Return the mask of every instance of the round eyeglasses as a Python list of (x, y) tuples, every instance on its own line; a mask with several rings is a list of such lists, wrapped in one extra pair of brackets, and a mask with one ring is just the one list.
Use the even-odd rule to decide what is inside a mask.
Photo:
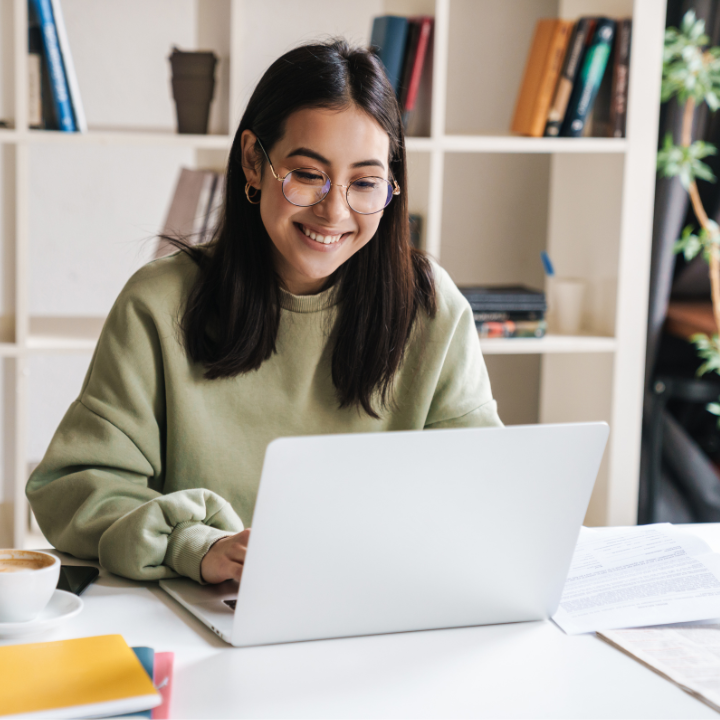
[(325, 172), (316, 168), (303, 167), (292, 170), (284, 176), (278, 176), (267, 153), (259, 139), (257, 140), (267, 160), (275, 179), (282, 183), (282, 192), (287, 201), (298, 207), (308, 207), (320, 203), (328, 194), (333, 185), (347, 189), (345, 195), (348, 206), (356, 213), (365, 215), (374, 214), (381, 211), (388, 206), (393, 196), (400, 194), (400, 189), (396, 181), (391, 182), (381, 177), (370, 176), (358, 178), (346, 186), (333, 183)]

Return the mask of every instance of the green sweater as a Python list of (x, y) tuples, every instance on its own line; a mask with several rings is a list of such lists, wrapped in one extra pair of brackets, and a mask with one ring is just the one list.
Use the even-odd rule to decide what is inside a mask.
[(27, 495), (43, 533), (57, 549), (82, 558), (99, 558), (101, 565), (114, 573), (138, 580), (152, 580), (183, 575), (200, 581), (200, 561), (215, 540), (250, 526), (266, 447), (274, 438), (286, 436), (500, 425), (470, 307), (443, 269), (434, 265), (439, 310), (433, 320), (420, 312), (395, 383), (395, 406), (375, 420), (356, 408), (339, 409), (331, 376), (332, 343), (327, 340), (335, 310), (333, 288), (312, 297), (283, 293), (276, 352), (256, 371), (227, 379), (205, 380), (202, 365), (189, 362), (181, 342), (177, 321), (198, 269), (184, 254), (177, 254), (150, 263), (133, 275), (110, 310), (78, 397), (62, 419), (44, 458), (28, 480)]

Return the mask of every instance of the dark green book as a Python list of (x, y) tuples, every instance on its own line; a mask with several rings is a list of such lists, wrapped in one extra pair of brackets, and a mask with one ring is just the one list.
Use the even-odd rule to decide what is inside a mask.
[(560, 135), (568, 137), (582, 137), (586, 120), (592, 108), (606, 70), (611, 52), (615, 32), (616, 22), (608, 18), (599, 18), (596, 27), (592, 42), (586, 52), (580, 73), (575, 83), (561, 130)]

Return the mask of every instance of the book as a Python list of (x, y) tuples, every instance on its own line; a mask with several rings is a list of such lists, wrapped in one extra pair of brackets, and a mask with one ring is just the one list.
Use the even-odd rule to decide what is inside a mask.
[[(182, 238), (194, 244), (201, 244), (210, 240), (216, 226), (221, 208), (223, 195), (222, 188), (222, 173), (216, 171), (181, 168), (163, 230), (161, 235)], [(174, 252), (176, 248), (161, 236), (158, 243), (155, 254), (156, 259)]]
[(415, 110), (428, 51), (434, 21), (432, 17), (423, 16), (411, 20), (415, 32), (409, 54), (408, 71), (406, 80), (407, 86), (401, 105), (404, 125), (407, 131), (411, 114)]
[(168, 720), (170, 717), (170, 703), (172, 691), (172, 684), (174, 660), (174, 652), (161, 652), (155, 654), (154, 677), (154, 684), (156, 689), (160, 694), (163, 702), (152, 710), (152, 716), (153, 720)]
[(119, 634), (56, 641), (4, 646), (0, 648), (0, 715), (24, 716), (32, 713), (36, 716), (60, 718), (82, 718), (106, 716), (147, 710), (161, 704), (161, 698), (137, 657)]
[(612, 47), (615, 29), (615, 22), (608, 18), (599, 18), (594, 32), (592, 41), (587, 50), (582, 64), (582, 68), (576, 80), (560, 133), (562, 137), (579, 137), (583, 135), (586, 120), (591, 110), (604, 75)]
[(550, 107), (561, 70), (573, 25), (571, 21), (554, 18), (539, 20), (536, 25), (533, 41), (527, 58), (523, 80), (516, 102), (511, 131), (519, 134), (536, 137), (542, 136), (546, 126)]
[(486, 311), (474, 311), (473, 315), (476, 323), (481, 322), (532, 321), (544, 320), (545, 312), (541, 310), (511, 311)]
[(531, 311), (543, 313), (547, 310), (547, 304), (544, 292), (521, 285), (485, 285), (481, 286), (464, 286), (458, 287), (469, 303), (474, 312), (526, 312)]
[(400, 16), (387, 15), (374, 18), (373, 22), (370, 45), (384, 66), (387, 77), (396, 94), (399, 90), (408, 26), (408, 19)]
[(57, 29), (54, 18), (51, 0), (30, 0), (34, 8), (42, 34), (44, 51), (48, 67), (54, 110), (58, 121), (59, 129), (66, 132), (73, 132), (77, 129), (73, 113), (68, 86), (57, 34)]
[(615, 53), (615, 61), (613, 65), (610, 107), (610, 136), (615, 137), (625, 137), (625, 132), (627, 104), (632, 27), (632, 19), (623, 19), (618, 21), (616, 30)]
[[(423, 23), (416, 53), (415, 75), (411, 78), (405, 109), (401, 108), (403, 115), (403, 122), (406, 135), (416, 137), (429, 137), (431, 133), (434, 53), (434, 18), (423, 18)], [(425, 45), (424, 56), (420, 57), (423, 41)], [(426, 40), (422, 40), (426, 32)]]
[(60, 0), (50, 0), (56, 29), (58, 42), (66, 78), (76, 129), (80, 132), (87, 132), (87, 124), (83, 105), (81, 99), (78, 83), (63, 16)]
[(607, 64), (594, 101), (586, 119), (583, 133), (583, 137), (607, 137), (611, 136), (610, 123), (610, 114), (613, 68), (616, 55), (616, 38), (613, 37)]
[(406, 102), (416, 53), (420, 36), (420, 24), (416, 18), (408, 18), (408, 23), (404, 54), (397, 96), (399, 105), (402, 111)]
[(484, 339), (489, 338), (509, 338), (532, 337), (539, 338), (545, 335), (547, 327), (545, 320), (539, 320), (517, 321), (508, 320), (506, 321), (490, 321), (480, 322), (476, 321), (476, 327), (479, 337)]
[(412, 213), (409, 215), (410, 235), (410, 241), (413, 248), (421, 249), (422, 216), (416, 213)]
[[(153, 649), (148, 647), (131, 647), (132, 650), (142, 665), (150, 680), (153, 681), (154, 675), (155, 654)], [(128, 714), (113, 716), (116, 717), (141, 717), (152, 718), (152, 714), (153, 710), (149, 709), (148, 710), (129, 713)]]
[(559, 135), (576, 78), (580, 69), (584, 54), (596, 22), (596, 18), (584, 17), (579, 19), (575, 25), (569, 42), (560, 76), (548, 114), (544, 135), (550, 137)]

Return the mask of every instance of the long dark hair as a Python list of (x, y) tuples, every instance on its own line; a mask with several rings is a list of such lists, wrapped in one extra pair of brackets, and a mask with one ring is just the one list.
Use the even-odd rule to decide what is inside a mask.
[(340, 38), (327, 43), (302, 45), (286, 53), (271, 65), (255, 88), (235, 135), (227, 167), (224, 208), (212, 242), (207, 246), (195, 246), (176, 238), (165, 238), (189, 255), (199, 267), (198, 277), (190, 292), (180, 324), (190, 359), (203, 364), (206, 379), (231, 377), (257, 369), (275, 351), (280, 315), (280, 282), (273, 263), (270, 240), (257, 207), (245, 199), (241, 141), (242, 132), (248, 128), (260, 138), (268, 153), (283, 135), (287, 118), (295, 111), (305, 108), (343, 109), (353, 105), (364, 111), (386, 131), (390, 140), (389, 170), (402, 189), (385, 211), (375, 236), (336, 271), (331, 281), (338, 286), (339, 306), (333, 337), (332, 376), (340, 407), (361, 406), (371, 417), (378, 417), (373, 400), (386, 409), (392, 397), (392, 380), (401, 363), (419, 309), (434, 317), (436, 302), (432, 268), (426, 256), (411, 247), (409, 233), (406, 162), (403, 127), (398, 103), (379, 60), (368, 50), (352, 47)]

